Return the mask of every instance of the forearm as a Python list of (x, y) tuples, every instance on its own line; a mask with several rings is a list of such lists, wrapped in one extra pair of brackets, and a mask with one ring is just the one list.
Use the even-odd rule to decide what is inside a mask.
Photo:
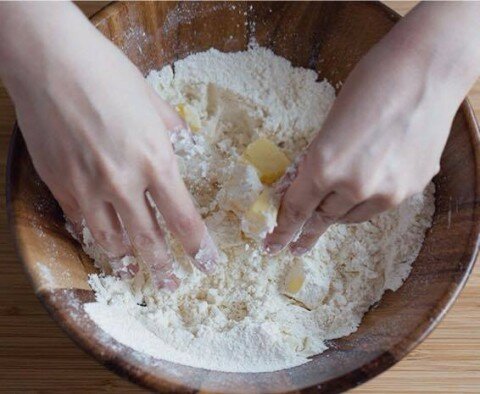
[(0, 3), (0, 77), (14, 99), (32, 84), (46, 86), (54, 80), (61, 78), (62, 70), (69, 71), (74, 63), (81, 63), (83, 69), (94, 68), (96, 50), (93, 46), (98, 45), (98, 40), (92, 39), (97, 33), (87, 20), (73, 4), (64, 2), (43, 4), (39, 3), (8, 3)]
[(413, 75), (417, 72), (424, 77), (441, 83), (441, 87), (448, 95), (450, 100), (459, 104), (480, 75), (480, 2), (425, 2), (414, 8), (406, 17), (402, 19), (382, 41), (376, 50), (384, 56), (396, 57), (395, 62), (407, 64), (412, 68)]

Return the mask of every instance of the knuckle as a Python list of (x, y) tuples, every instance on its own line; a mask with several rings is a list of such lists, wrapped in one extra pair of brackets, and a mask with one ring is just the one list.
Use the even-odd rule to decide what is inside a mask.
[(176, 164), (175, 157), (172, 155), (166, 154), (168, 155), (162, 155), (155, 158), (151, 158), (147, 159), (146, 164), (146, 171), (150, 178), (153, 177), (161, 182), (172, 178), (175, 173), (176, 168)]
[(332, 185), (335, 180), (335, 176), (334, 172), (327, 168), (324, 168), (316, 172), (312, 180), (312, 184), (313, 194), (317, 196), (323, 193)]
[(338, 221), (338, 215), (334, 215), (326, 212), (320, 207), (315, 211), (314, 211), (311, 217), (304, 226), (303, 229), (304, 234), (309, 234), (311, 233), (316, 234), (320, 234), (325, 228)]
[(113, 176), (116, 172), (117, 170), (117, 166), (111, 161), (103, 157), (102, 157), (95, 159), (95, 160), (93, 164), (94, 168), (94, 174), (99, 176), (101, 180), (102, 179), (108, 179)]
[(308, 213), (300, 206), (287, 201), (283, 206), (283, 212), (284, 216), (288, 222), (293, 223), (302, 222), (307, 220), (308, 218)]
[(330, 184), (330, 179), (325, 178), (322, 174), (318, 174), (312, 181), (312, 195), (317, 196), (321, 195)]
[(336, 155), (336, 151), (334, 147), (330, 144), (326, 143), (321, 143), (318, 141), (312, 145), (312, 155), (317, 163), (322, 167), (326, 164), (331, 162), (335, 160)]
[(109, 196), (111, 197), (110, 198), (114, 203), (114, 205), (117, 205), (128, 212), (133, 210), (133, 208), (129, 209), (128, 207), (131, 206), (132, 202), (131, 201), (131, 197), (128, 193), (128, 192), (127, 188), (116, 188), (113, 194)]
[(121, 244), (122, 240), (122, 236), (114, 231), (101, 229), (97, 229), (92, 232), (92, 234), (97, 243), (99, 243), (102, 247), (106, 248), (110, 252), (116, 252), (116, 248)]
[(368, 183), (361, 179), (356, 178), (348, 182), (348, 189), (354, 201), (360, 202), (366, 200), (370, 197), (372, 188)]
[(125, 186), (125, 180), (118, 176), (113, 176), (104, 180), (104, 188), (105, 188), (110, 192), (116, 194), (118, 194), (124, 190)]
[(136, 248), (143, 249), (150, 249), (157, 243), (158, 239), (160, 236), (157, 231), (153, 230), (153, 231), (144, 230), (142, 231), (137, 233), (134, 237), (134, 243)]
[(97, 183), (101, 182), (100, 186), (104, 191), (109, 192), (115, 190), (123, 181), (122, 170), (112, 161), (105, 159), (97, 159), (94, 164), (95, 171), (94, 172), (92, 181)]
[(178, 214), (172, 222), (172, 226), (174, 231), (178, 234), (183, 236), (187, 236), (193, 234), (197, 228), (194, 226), (195, 222), (195, 221), (193, 217), (189, 215), (183, 214)]
[(396, 192), (398, 193), (394, 193), (391, 197), (390, 203), (395, 207), (399, 205), (405, 200), (406, 196), (406, 194), (402, 192)]
[(386, 208), (387, 209), (391, 209), (396, 207), (397, 206), (402, 203), (406, 196), (404, 192), (399, 190), (394, 190), (396, 191), (392, 191), (382, 194), (381, 196), (381, 200), (384, 204)]
[(338, 175), (337, 169), (332, 165), (325, 165), (320, 168), (318, 174), (318, 181), (324, 186), (333, 182)]
[(104, 180), (103, 189), (106, 194), (107, 192), (108, 197), (116, 202), (122, 203), (123, 205), (126, 204), (129, 199), (130, 198), (128, 194), (129, 186), (129, 181), (127, 177), (118, 176), (114, 176)]
[(326, 213), (323, 211), (317, 213), (320, 217), (322, 223), (328, 225), (333, 224), (338, 219), (338, 215), (335, 215), (330, 213)]

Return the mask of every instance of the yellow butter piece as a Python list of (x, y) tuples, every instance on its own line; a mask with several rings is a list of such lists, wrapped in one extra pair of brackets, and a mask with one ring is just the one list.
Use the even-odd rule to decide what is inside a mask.
[(294, 294), (300, 291), (303, 285), (305, 279), (303, 275), (302, 274), (298, 275), (293, 274), (288, 278), (287, 279), (286, 288), (286, 292), (292, 294)]
[(259, 175), (260, 180), (264, 183), (269, 185), (274, 183), (276, 181), (283, 175), (290, 164), (290, 161), (286, 155), (272, 142), (266, 138), (261, 138), (248, 145), (243, 154), (244, 159), (255, 167)]
[(193, 132), (198, 132), (201, 128), (201, 120), (197, 110), (193, 107), (187, 104), (177, 104), (176, 109), (179, 114), (185, 121), (189, 127)]
[(294, 295), (300, 291), (304, 285), (306, 276), (303, 265), (298, 259), (290, 268), (286, 276), (285, 281), (285, 285), (284, 289), (286, 294)]
[(268, 189), (264, 189), (261, 193), (250, 207), (247, 212), (247, 216), (251, 219), (260, 219), (264, 217), (268, 216), (274, 213), (276, 214), (276, 207), (272, 203)]
[(270, 190), (265, 188), (262, 192), (248, 209), (242, 221), (242, 229), (245, 234), (252, 236), (254, 235), (262, 238), (276, 225), (277, 208), (270, 194)]
[(295, 300), (309, 310), (313, 310), (321, 305), (328, 293), (332, 279), (329, 269), (320, 265), (316, 259), (304, 255), (302, 258), (294, 258), (294, 260), (287, 270), (281, 290), (282, 294), (284, 294)]

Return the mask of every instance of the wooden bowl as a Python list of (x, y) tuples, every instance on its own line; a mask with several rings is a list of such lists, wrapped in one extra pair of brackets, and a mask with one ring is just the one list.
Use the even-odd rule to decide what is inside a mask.
[[(437, 189), (434, 222), (408, 279), (397, 292), (388, 292), (376, 308), (367, 313), (358, 331), (347, 337), (331, 342), (329, 350), (304, 365), (272, 373), (223, 373), (189, 367), (151, 358), (118, 343), (98, 328), (83, 311), (82, 305), (95, 299), (87, 281), (87, 274), (94, 271), (92, 264), (75, 241), (65, 231), (63, 218), (58, 206), (35, 172), (20, 133), (17, 129), (12, 138), (8, 166), (8, 210), (19, 253), (38, 296), (52, 316), (79, 345), (110, 369), (148, 388), (160, 391), (207, 392), (338, 392), (360, 384), (390, 367), (424, 339), (439, 322), (464, 286), (476, 258), (479, 235), (479, 145), (478, 127), (468, 102), (464, 102), (456, 115), (449, 140), (442, 158), (441, 172), (435, 179)], [(362, 55), (386, 33), (400, 17), (392, 11), (379, 3), (229, 3), (129, 3), (111, 4), (91, 18), (99, 30), (121, 48), (144, 74), (193, 53), (214, 47), (222, 51), (244, 51), (251, 38), (292, 61), (294, 65), (312, 68), (334, 85), (344, 80)]]

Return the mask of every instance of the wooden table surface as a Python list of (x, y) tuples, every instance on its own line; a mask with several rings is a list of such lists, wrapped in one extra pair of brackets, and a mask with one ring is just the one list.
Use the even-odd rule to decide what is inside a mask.
[[(16, 255), (8, 228), (5, 210), (5, 171), (9, 138), (15, 118), (13, 105), (0, 84), (0, 322), (0, 392), (97, 392), (101, 391), (124, 392), (145, 392), (108, 371), (87, 355), (72, 342), (49, 317), (35, 296)], [(412, 353), (391, 369), (354, 391), (358, 393), (400, 393), (404, 392), (459, 393), (480, 393), (480, 265), (477, 266), (457, 302), (437, 329)], [(480, 117), (480, 80), (471, 91), (470, 98), (478, 117)], [(390, 2), (390, 6), (403, 14), (413, 6), (414, 2)], [(101, 2), (81, 3), (81, 8), (89, 15), (103, 6)]]

